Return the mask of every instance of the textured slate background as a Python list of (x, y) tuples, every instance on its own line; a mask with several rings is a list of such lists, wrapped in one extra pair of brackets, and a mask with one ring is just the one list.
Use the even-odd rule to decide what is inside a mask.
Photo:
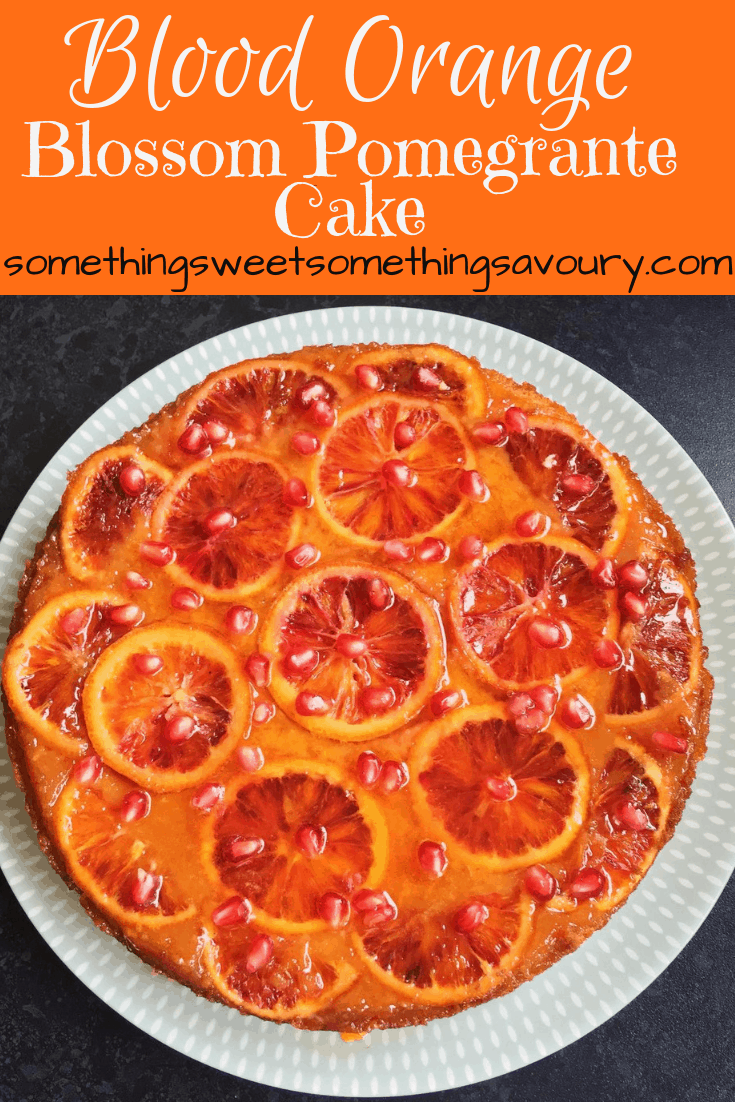
[[(157, 297), (37, 297), (0, 299), (0, 531), (4, 528), (35, 476), (75, 428), (127, 382), (190, 345), (240, 325), (294, 311), (374, 301), (359, 298)], [(706, 475), (730, 513), (735, 516), (735, 305), (732, 298), (537, 297), (393, 298), (379, 301), (450, 311), (491, 321), (553, 345), (605, 375), (641, 403), (670, 430)], [(735, 883), (732, 879), (704, 926), (663, 976), (611, 1021), (570, 1047), (528, 1068), (473, 1087), (431, 1096), (441, 1102), (731, 1102), (735, 1097), (735, 969), (733, 952)], [(78, 982), (39, 937), (0, 876), (0, 1102), (72, 1102), (105, 1099), (124, 1102), (191, 1102), (210, 1095), (220, 1102), (285, 1102), (311, 1098), (240, 1081), (174, 1053), (121, 1019)]]

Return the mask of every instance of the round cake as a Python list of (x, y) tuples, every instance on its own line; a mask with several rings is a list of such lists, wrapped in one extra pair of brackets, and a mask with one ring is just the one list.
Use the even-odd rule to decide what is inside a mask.
[(206, 996), (260, 1017), (353, 1036), (377, 1028), (423, 1023), (504, 994), (574, 949), (626, 901), (676, 827), (705, 747), (712, 687), (699, 625), (693, 561), (673, 523), (620, 456), (613, 455), (562, 406), (444, 346), (314, 347), (226, 367), (72, 471), (58, 512), (25, 571), (3, 666), (7, 737), (16, 775), (45, 853), (96, 922), (153, 967)]

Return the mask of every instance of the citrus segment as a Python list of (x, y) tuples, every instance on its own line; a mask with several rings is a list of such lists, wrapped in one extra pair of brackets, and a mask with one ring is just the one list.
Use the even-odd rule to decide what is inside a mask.
[(353, 357), (354, 369), (368, 364), (377, 371), (377, 389), (417, 398), (428, 397), (454, 408), (457, 413), (473, 418), (479, 417), (484, 413), (486, 404), (486, 387), (483, 371), (477, 362), (443, 346), (431, 344), (427, 345), (409, 345), (358, 353)]
[(283, 553), (293, 541), (298, 523), (298, 512), (284, 500), (285, 473), (272, 462), (246, 452), (222, 453), (189, 466), (175, 478), (160, 501), (153, 518), (154, 537), (175, 550), (176, 558), (166, 569), (177, 581), (194, 587), (205, 596), (218, 601), (233, 601), (267, 585), (281, 571)]
[(337, 770), (301, 762), (289, 762), (234, 781), (227, 790), (223, 804), (206, 824), (203, 846), (203, 861), (213, 878), (251, 902), (268, 926), (282, 930), (324, 928), (319, 916), (318, 902), (327, 891), (347, 896), (366, 883), (381, 878), (387, 858), (387, 833), (383, 818), (374, 801), (365, 794), (352, 791)]
[[(356, 971), (343, 961), (332, 962), (324, 951), (320, 951), (305, 937), (284, 937), (265, 933), (254, 922), (224, 930), (207, 931), (203, 954), (203, 960), (213, 984), (225, 1000), (256, 1016), (275, 1021), (291, 1021), (295, 1019), (312, 1017), (350, 987), (356, 977)], [(270, 959), (262, 964), (254, 958), (253, 950), (258, 938), (268, 938), (272, 944)]]
[[(275, 656), (271, 685), (274, 698), (300, 725), (336, 739), (359, 740), (386, 733), (406, 722), (419, 711), (438, 683), (443, 659), (443, 638), (437, 615), (427, 600), (409, 582), (389, 572), (376, 572), (367, 567), (329, 567), (298, 579), (284, 592), (263, 628), (262, 649)], [(317, 697), (324, 705), (309, 715), (308, 701)]]
[(47, 741), (62, 751), (77, 755), (86, 746), (87, 733), (81, 703), (84, 681), (101, 653), (130, 629), (125, 623), (115, 623), (110, 617), (110, 610), (124, 606), (124, 599), (102, 591), (76, 590), (54, 599), (44, 606), (14, 638), (8, 648), (3, 668), (3, 686), (16, 714)]
[(69, 482), (62, 505), (60, 536), (65, 565), (70, 574), (81, 580), (101, 580), (109, 571), (111, 551), (125, 542), (138, 531), (143, 539), (154, 505), (172, 475), (167, 468), (149, 458), (132, 446), (112, 446), (95, 453), (79, 467)]
[(544, 417), (530, 417), (528, 432), (509, 434), (506, 450), (514, 471), (545, 507), (552, 506), (556, 511), (564, 528), (574, 537), (596, 552), (605, 549), (608, 554), (618, 545), (625, 531), (629, 507), (629, 493), (622, 471), (613, 456), (603, 450), (594, 438), (582, 428)]
[(593, 555), (576, 541), (561, 539), (497, 542), (489, 546), (481, 561), (469, 563), (459, 574), (450, 592), (450, 614), (462, 651), (475, 670), (488, 680), (510, 689), (526, 683), (577, 674), (589, 665), (592, 648), (604, 632), (611, 617), (610, 598), (592, 580), (590, 572), (596, 561)]
[[(421, 401), (387, 398), (366, 403), (345, 417), (329, 436), (317, 469), (317, 504), (329, 524), (358, 543), (371, 544), (435, 532), (447, 524), (460, 508), (463, 500), (459, 487), (460, 474), (466, 465), (472, 467), (473, 462), (460, 425), (447, 411)], [(403, 448), (396, 447), (396, 428), (401, 425), (408, 425), (413, 433), (413, 441)]]
[(481, 920), (468, 933), (457, 929), (456, 913), (445, 905), (430, 905), (425, 909), (401, 910), (399, 917), (389, 924), (376, 926), (355, 939), (359, 954), (372, 973), (384, 983), (409, 1000), (427, 1004), (442, 1005), (481, 997), (505, 975), (509, 974), (530, 934), (532, 925), (532, 906), (528, 900), (517, 896), (505, 897), (497, 893), (479, 895), (472, 900), (479, 905)]
[(498, 704), (469, 708), (433, 724), (417, 744), (411, 771), (414, 798), (427, 829), (441, 832), (443, 837), (461, 848), (468, 860), (494, 870), (507, 870), (550, 859), (565, 849), (581, 827), (589, 793), (589, 769), (583, 753), (574, 739), (558, 728), (521, 735)]
[[(223, 642), (205, 630), (169, 624), (160, 624), (134, 631), (105, 652), (86, 681), (83, 698), (84, 712), (90, 739), (103, 760), (134, 781), (153, 790), (179, 790), (200, 783), (234, 750), (248, 726), (251, 704), (250, 693), (236, 657)], [(160, 660), (155, 669), (140, 660), (142, 656), (154, 656)]]

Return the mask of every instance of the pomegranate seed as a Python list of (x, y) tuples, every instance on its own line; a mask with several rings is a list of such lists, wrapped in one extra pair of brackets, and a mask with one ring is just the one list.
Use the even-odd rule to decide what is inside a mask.
[(462, 706), (466, 703), (466, 694), (461, 690), (448, 688), (437, 692), (430, 698), (430, 705), (432, 713), (437, 717), (441, 717), (450, 711)]
[(248, 657), (245, 663), (245, 670), (252, 683), (258, 688), (263, 688), (268, 685), (270, 678), (270, 660), (265, 656), (259, 653), (255, 652)]
[(186, 741), (194, 735), (195, 723), (192, 717), (181, 715), (168, 720), (164, 729), (164, 736), (166, 740), (174, 744), (178, 744)]
[(394, 446), (400, 450), (410, 446), (416, 441), (416, 431), (406, 420), (397, 424), (394, 431)]
[(198, 454), (208, 447), (209, 443), (207, 434), (201, 425), (194, 423), (187, 427), (178, 439), (178, 445), (179, 449), (189, 454)]
[(219, 927), (227, 927), (246, 923), (251, 919), (252, 909), (248, 900), (239, 896), (233, 896), (217, 907), (212, 913), (212, 922)]
[(592, 656), (593, 660), (597, 666), (603, 669), (618, 669), (622, 664), (624, 659), (624, 655), (622, 650), (618, 643), (610, 639), (601, 639), (594, 647), (592, 651)]
[(120, 805), (120, 820), (123, 822), (131, 823), (142, 819), (148, 815), (151, 807), (151, 797), (149, 793), (144, 791), (134, 791), (128, 793), (123, 799)]
[(582, 696), (578, 695), (569, 698), (564, 701), (561, 708), (561, 721), (568, 729), (579, 729), (590, 726), (594, 723), (595, 716), (592, 708)]
[(416, 551), (416, 557), (419, 562), (430, 563), (445, 562), (448, 557), (449, 551), (448, 545), (442, 540), (434, 537), (426, 537), (418, 547)]
[(382, 468), (382, 474), (386, 482), (390, 485), (396, 488), (406, 488), (416, 484), (416, 475), (406, 463), (399, 459), (392, 459), (383, 463)]
[(687, 752), (688, 746), (688, 740), (685, 738), (666, 731), (654, 731), (651, 737), (653, 744), (658, 748), (665, 751), (682, 754)]
[(412, 380), (413, 385), (420, 389), (427, 391), (431, 391), (439, 389), (447, 389), (440, 376), (433, 370), (429, 367), (423, 365), (418, 367), (413, 371)]
[(529, 511), (518, 516), (515, 521), (514, 527), (517, 535), (524, 538), (528, 538), (545, 535), (549, 530), (551, 522), (549, 516), (541, 512), (535, 511)]
[(209, 810), (218, 802), (223, 798), (225, 790), (223, 785), (214, 783), (206, 783), (199, 788), (194, 794), (191, 801), (193, 806), (201, 810)]
[(134, 464), (128, 464), (121, 469), (119, 476), (119, 484), (124, 493), (128, 496), (133, 497), (139, 496), (145, 488), (146, 484), (146, 478), (142, 469), (138, 466)]
[(502, 802), (506, 802), (513, 798), (517, 793), (517, 787), (512, 778), (488, 777), (485, 782), (486, 787), (491, 797), (496, 800)]
[(202, 422), (202, 427), (209, 442), (215, 444), (223, 442), (229, 435), (229, 428), (222, 422), (215, 419), (208, 419)]
[(649, 573), (645, 566), (637, 560), (630, 560), (620, 567), (618, 574), (619, 583), (623, 588), (631, 590), (642, 590), (649, 581)]
[(100, 777), (102, 770), (102, 762), (99, 756), (95, 753), (90, 753), (76, 762), (72, 771), (72, 775), (75, 780), (81, 784), (88, 785), (93, 783)]
[(309, 416), (312, 422), (318, 426), (326, 428), (331, 427), (336, 423), (336, 412), (327, 400), (319, 399), (312, 403), (309, 409)]
[(316, 453), (319, 449), (320, 444), (318, 438), (312, 433), (300, 431), (293, 434), (291, 438), (291, 444), (294, 450), (299, 454), (303, 456), (310, 456)]
[(572, 474), (561, 478), (561, 487), (568, 493), (575, 496), (585, 496), (591, 493), (595, 486), (595, 480), (588, 476), (579, 474)]
[(301, 387), (296, 393), (296, 400), (304, 409), (309, 408), (314, 403), (319, 400), (325, 400), (329, 398), (329, 392), (322, 381), (315, 379)]
[(484, 480), (478, 471), (474, 470), (464, 470), (460, 476), (458, 482), (458, 489), (461, 494), (471, 500), (482, 502), (486, 501), (489, 496), (489, 490)]
[(211, 536), (215, 536), (235, 526), (237, 522), (233, 513), (227, 508), (221, 507), (213, 510), (203, 518), (202, 524), (207, 533)]
[(237, 754), (239, 764), (242, 770), (248, 773), (258, 772), (264, 766), (264, 756), (261, 747), (243, 746), (238, 749)]
[(319, 655), (314, 649), (306, 647), (288, 652), (282, 662), (284, 672), (289, 676), (301, 679), (306, 679), (313, 673), (319, 662)]
[(372, 609), (378, 611), (384, 611), (391, 607), (394, 601), (394, 595), (392, 589), (381, 579), (376, 577), (371, 579), (368, 583), (368, 600)]
[(548, 716), (541, 708), (532, 708), (527, 712), (516, 718), (515, 723), (516, 730), (521, 734), (530, 734), (540, 730), (544, 727), (548, 720)]
[(476, 426), (472, 432), (473, 437), (479, 442), (486, 445), (499, 445), (504, 443), (507, 438), (507, 434), (505, 426), (501, 423), (497, 422), (488, 422)]
[(368, 364), (359, 364), (355, 369), (356, 380), (361, 388), (368, 390), (376, 391), (382, 389), (382, 378), (379, 371), (373, 366)]
[(546, 649), (553, 649), (561, 646), (565, 639), (564, 631), (557, 623), (546, 619), (538, 618), (532, 620), (527, 630), (528, 638), (537, 646)]
[(509, 433), (524, 433), (528, 431), (529, 425), (528, 418), (525, 412), (518, 407), (513, 406), (508, 408), (505, 414), (505, 427)]
[(132, 886), (131, 893), (133, 902), (138, 906), (145, 906), (151, 903), (157, 903), (158, 896), (162, 885), (163, 877), (155, 875), (142, 869), (138, 868), (136, 872), (136, 877)]
[(578, 900), (584, 900), (596, 897), (601, 893), (605, 885), (605, 879), (602, 873), (596, 869), (589, 868), (580, 870), (575, 876), (569, 887), (569, 893)]
[(87, 608), (74, 608), (59, 619), (59, 628), (66, 634), (73, 636), (80, 634), (87, 626), (90, 616), (90, 610)]
[(296, 711), (299, 715), (307, 717), (321, 716), (326, 714), (332, 709), (332, 703), (317, 693), (303, 691), (297, 695), (294, 706)]
[(255, 707), (252, 718), (254, 724), (259, 725), (265, 725), (275, 717), (276, 711), (275, 705), (271, 702), (267, 701), (261, 701)]
[(309, 508), (313, 503), (313, 497), (309, 492), (304, 482), (298, 478), (294, 478), (289, 480), (285, 483), (282, 496), (284, 503), (296, 508)]
[(234, 837), (229, 840), (226, 849), (227, 855), (230, 861), (241, 862), (250, 857), (256, 856), (263, 852), (265, 845), (264, 839), (260, 837), (252, 837), (248, 838)]
[(289, 550), (284, 556), (287, 564), (291, 569), (300, 569), (314, 565), (320, 559), (320, 552), (313, 544), (307, 543), (303, 543)]
[(615, 824), (621, 828), (630, 830), (636, 832), (642, 832), (651, 828), (651, 824), (645, 810), (631, 801), (622, 801), (613, 811), (613, 819)]
[(517, 717), (524, 714), (534, 706), (534, 701), (529, 692), (516, 692), (510, 696), (507, 703), (508, 711), (512, 716)]
[(381, 770), (381, 761), (372, 751), (364, 751), (359, 755), (356, 765), (356, 770), (358, 778), (362, 786), (366, 788), (372, 788), (377, 783)]
[(326, 892), (319, 900), (317, 904), (318, 915), (332, 927), (337, 928), (345, 926), (349, 920), (351, 909), (349, 901), (342, 896), (334, 892)]
[(484, 553), (484, 544), (481, 538), (476, 535), (469, 535), (462, 538), (458, 546), (458, 552), (461, 558), (466, 561), (474, 561), (480, 559)]
[(171, 606), (175, 609), (183, 611), (190, 611), (199, 608), (203, 603), (203, 596), (192, 589), (185, 587), (180, 587), (173, 591), (170, 600)]
[(592, 570), (590, 575), (593, 583), (602, 588), (606, 588), (610, 589), (615, 587), (617, 583), (615, 568), (612, 560), (608, 558), (600, 558), (595, 566)]
[(343, 656), (350, 659), (363, 656), (368, 651), (368, 643), (363, 639), (355, 635), (345, 633), (337, 636), (334, 645), (335, 650)]
[(438, 878), (442, 876), (447, 866), (446, 848), (444, 844), (431, 841), (423, 841), (418, 848), (418, 861), (422, 870), (431, 877)]
[(384, 713), (390, 709), (395, 703), (396, 699), (396, 694), (392, 687), (388, 686), (374, 686), (363, 689), (360, 695), (360, 700), (361, 706), (364, 712), (369, 715), (376, 715)]
[(264, 968), (271, 961), (274, 951), (274, 944), (272, 938), (264, 933), (255, 937), (250, 944), (245, 960), (245, 969), (248, 973), (252, 974)]
[(487, 920), (489, 916), (489, 911), (486, 905), (478, 901), (472, 901), (461, 908), (456, 912), (454, 920), (455, 929), (460, 932), (466, 934), (470, 933)]
[(558, 700), (558, 692), (552, 686), (546, 685), (539, 685), (530, 690), (529, 694), (536, 705), (544, 712), (549, 715), (553, 714), (555, 708)]
[(384, 542), (383, 546), (383, 550), (387, 557), (396, 561), (407, 562), (412, 561), (414, 554), (414, 547), (399, 539), (391, 539)]
[(107, 611), (107, 618), (113, 623), (120, 626), (135, 626), (143, 620), (145, 615), (143, 611), (139, 606), (132, 604), (111, 606)]
[(536, 864), (527, 869), (524, 880), (526, 889), (539, 901), (544, 902), (550, 899), (556, 894), (558, 887), (557, 881), (542, 865)]
[(170, 545), (162, 542), (150, 540), (146, 540), (141, 543), (139, 550), (142, 557), (153, 564), (160, 566), (166, 566), (175, 561), (176, 553)]
[(394, 760), (388, 760), (382, 766), (379, 781), (380, 788), (383, 793), (388, 795), (400, 790), (408, 784), (409, 778), (407, 766), (403, 762), (399, 762)]
[(143, 653), (139, 653), (134, 655), (132, 660), (135, 670), (142, 675), (150, 676), (160, 671), (163, 666), (163, 660), (156, 655)]
[(327, 830), (322, 826), (302, 825), (295, 834), (295, 843), (299, 850), (306, 856), (310, 858), (314, 858), (320, 855), (324, 852), (327, 842)]
[(225, 616), (225, 625), (228, 631), (234, 634), (248, 634), (253, 631), (257, 623), (257, 616), (255, 612), (246, 606), (231, 606), (228, 610)]
[(353, 899), (352, 904), (355, 910), (361, 914), (363, 923), (367, 928), (383, 924), (396, 918), (398, 913), (395, 903), (387, 892), (368, 889), (363, 889), (357, 893)]
[(639, 622), (644, 619), (648, 612), (648, 603), (639, 594), (629, 590), (624, 592), (620, 600), (620, 604), (623, 611), (628, 619), (633, 622)]
[(128, 571), (125, 576), (125, 583), (127, 587), (132, 590), (144, 590), (152, 587), (152, 582), (136, 571)]

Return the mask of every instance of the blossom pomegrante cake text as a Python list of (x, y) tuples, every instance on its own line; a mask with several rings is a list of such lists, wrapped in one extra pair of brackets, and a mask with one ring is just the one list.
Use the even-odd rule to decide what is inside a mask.
[(58, 513), (25, 573), (3, 668), (9, 746), (43, 849), (97, 922), (145, 960), (201, 994), (262, 1017), (346, 1033), (422, 1022), (504, 994), (576, 947), (627, 899), (674, 830), (705, 747), (711, 689), (700, 632), (692, 560), (673, 524), (620, 457), (612, 456), (564, 408), (445, 347), (318, 347), (220, 370), (72, 473)]

